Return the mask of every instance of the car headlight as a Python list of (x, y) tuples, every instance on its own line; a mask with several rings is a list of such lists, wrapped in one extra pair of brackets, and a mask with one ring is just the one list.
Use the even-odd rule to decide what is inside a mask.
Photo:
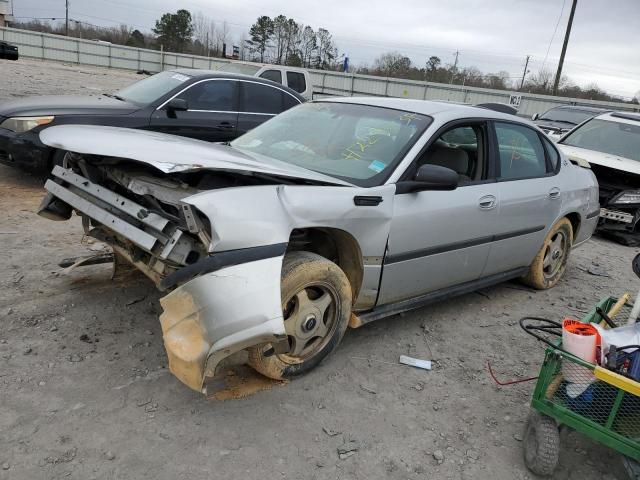
[(633, 190), (631, 191), (625, 191), (613, 200), (611, 203), (615, 205), (639, 204), (640, 204), (640, 190)]
[(23, 133), (31, 130), (39, 126), (49, 124), (54, 120), (55, 116), (41, 116), (39, 117), (12, 117), (5, 120), (0, 124), (0, 128), (4, 128), (17, 133)]

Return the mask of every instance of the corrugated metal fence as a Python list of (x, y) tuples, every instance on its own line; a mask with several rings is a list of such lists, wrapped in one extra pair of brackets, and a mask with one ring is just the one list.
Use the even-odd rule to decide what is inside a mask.
[[(510, 103), (519, 108), (519, 114), (528, 116), (537, 113), (541, 113), (552, 107), (560, 105), (573, 105), (594, 106), (610, 109), (640, 111), (640, 106), (630, 104), (531, 94), (498, 90), (405, 80), (318, 70), (311, 70), (315, 96), (384, 96), (431, 100), (440, 100), (473, 104), (491, 102)], [(19, 46), (20, 56), (88, 65), (155, 72), (178, 67), (188, 68), (215, 69), (229, 60), (184, 54), (169, 53), (62, 36), (4, 27), (0, 27), (0, 39)]]

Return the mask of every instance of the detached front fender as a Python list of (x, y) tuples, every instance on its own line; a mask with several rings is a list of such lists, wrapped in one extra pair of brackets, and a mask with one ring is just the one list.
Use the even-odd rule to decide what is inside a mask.
[(176, 377), (192, 389), (202, 392), (205, 378), (214, 376), (217, 367), (221, 360), (236, 352), (260, 343), (279, 341), (286, 337), (281, 307), (280, 280), (283, 255), (229, 266), (201, 275), (177, 288), (160, 300), (164, 312), (160, 317), (165, 347), (169, 358), (169, 368)]

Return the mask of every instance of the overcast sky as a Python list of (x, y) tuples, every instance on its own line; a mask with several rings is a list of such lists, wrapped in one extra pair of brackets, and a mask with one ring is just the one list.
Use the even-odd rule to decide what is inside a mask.
[[(549, 50), (546, 66), (555, 72), (572, 0), (398, 0), (394, 2), (377, 0), (298, 0), (294, 2), (282, 0), (225, 0), (70, 0), (70, 17), (100, 25), (111, 26), (124, 23), (148, 32), (162, 13), (184, 8), (193, 13), (199, 11), (219, 22), (227, 21), (233, 37), (238, 37), (261, 15), (274, 16), (281, 13), (314, 28), (323, 27), (331, 32), (341, 52), (350, 57), (352, 64), (370, 63), (382, 52), (396, 50), (405, 53), (417, 64), (422, 65), (430, 55), (439, 55), (445, 64), (453, 62), (455, 50), (460, 52), (459, 66), (476, 66), (486, 72), (508, 71), (512, 77), (522, 76), (526, 54), (533, 56), (529, 68), (532, 74), (540, 69)], [(630, 97), (640, 90), (640, 0), (579, 0), (563, 72), (581, 87), (594, 82), (612, 94)], [(64, 17), (64, 0), (14, 0), (15, 17)], [(559, 27), (551, 43), (556, 23)]]

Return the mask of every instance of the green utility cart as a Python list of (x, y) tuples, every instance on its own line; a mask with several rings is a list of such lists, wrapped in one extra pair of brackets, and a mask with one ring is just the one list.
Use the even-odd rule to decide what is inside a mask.
[[(559, 334), (557, 322), (547, 321), (532, 327), (539, 318), (521, 320), (521, 326), (529, 333), (548, 344), (531, 403), (533, 410), (528, 420), (524, 440), (524, 454), (526, 466), (537, 475), (551, 475), (556, 468), (560, 455), (559, 427), (565, 426), (582, 433), (595, 441), (605, 445), (640, 463), (640, 383), (597, 365), (586, 362), (579, 358), (562, 350), (561, 341), (550, 342), (547, 338), (541, 338), (540, 334)], [(606, 313), (616, 303), (616, 299), (610, 296), (597, 304)], [(602, 320), (595, 307), (582, 321), (598, 323)], [(572, 382), (566, 381), (565, 374), (570, 374)]]

